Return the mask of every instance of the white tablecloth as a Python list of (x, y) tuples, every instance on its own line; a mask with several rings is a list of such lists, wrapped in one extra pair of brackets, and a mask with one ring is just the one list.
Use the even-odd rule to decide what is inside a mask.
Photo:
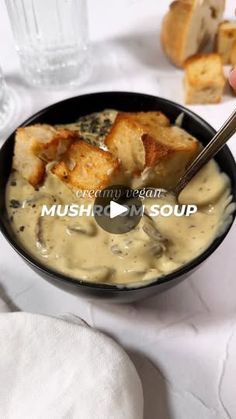
[[(116, 306), (69, 295), (44, 281), (31, 271), (0, 235), (0, 280), (1, 286), (14, 305), (22, 310), (51, 314), (70, 312), (78, 315), (92, 325), (114, 337), (129, 351), (142, 378), (145, 396), (145, 419), (236, 419), (235, 377), (236, 373), (236, 275), (235, 252), (236, 242), (234, 226), (222, 245), (204, 265), (186, 281), (165, 293), (136, 304)], [(79, 89), (59, 92), (37, 91), (25, 85), (20, 77), (19, 66), (3, 2), (0, 5), (0, 60), (17, 102), (17, 109), (8, 132), (14, 129), (18, 123), (39, 109), (60, 99), (82, 93), (106, 90), (125, 90), (143, 92), (162, 96), (182, 103), (182, 71), (171, 66), (161, 52), (158, 40), (161, 18), (170, 1), (145, 0), (120, 0), (116, 2), (107, 0), (89, 0), (90, 36), (93, 43), (93, 74), (90, 82)], [(235, 98), (227, 94), (220, 105), (196, 106), (191, 107), (217, 129), (235, 107)], [(234, 17), (235, 0), (227, 0), (226, 17)], [(236, 143), (234, 138), (228, 143), (236, 156)]]

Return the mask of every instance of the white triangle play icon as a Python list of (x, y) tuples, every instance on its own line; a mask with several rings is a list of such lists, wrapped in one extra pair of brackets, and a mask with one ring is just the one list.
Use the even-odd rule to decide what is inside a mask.
[(114, 201), (110, 201), (110, 218), (112, 219), (128, 211), (127, 207), (126, 207), (115, 202)]

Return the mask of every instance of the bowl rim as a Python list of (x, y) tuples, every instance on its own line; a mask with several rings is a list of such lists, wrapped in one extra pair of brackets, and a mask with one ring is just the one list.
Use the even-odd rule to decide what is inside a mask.
[[(149, 282), (142, 284), (140, 282), (129, 284), (113, 284), (95, 283), (67, 276), (44, 265), (32, 256), (17, 243), (10, 234), (4, 224), (0, 217), (0, 231), (11, 246), (37, 273), (45, 277), (45, 275), (55, 282), (63, 283), (66, 285), (70, 284), (76, 288), (85, 288), (107, 292), (111, 291), (116, 292), (137, 292), (149, 288), (170, 282), (170, 281), (178, 279), (182, 276), (193, 270), (210, 256), (221, 244), (231, 229), (235, 219), (236, 211), (232, 215), (232, 220), (223, 234), (215, 238), (208, 248), (202, 253), (191, 261), (170, 273), (157, 278)], [(35, 121), (35, 119), (52, 110), (58, 105), (65, 104), (75, 99), (87, 97), (93, 99), (97, 96), (114, 96), (123, 95), (133, 97), (137, 97), (158, 100), (167, 105), (174, 107), (199, 123), (203, 129), (206, 129), (214, 135), (216, 131), (207, 121), (197, 114), (183, 105), (168, 99), (148, 94), (137, 92), (115, 91), (107, 91), (103, 92), (97, 92), (74, 96), (56, 102), (38, 111), (22, 122), (18, 127), (24, 127)], [(224, 147), (230, 165), (234, 166), (235, 171), (233, 180), (236, 182), (236, 162), (228, 146), (226, 144)], [(0, 149), (0, 154), (7, 145), (16, 130), (15, 129), (4, 142)]]

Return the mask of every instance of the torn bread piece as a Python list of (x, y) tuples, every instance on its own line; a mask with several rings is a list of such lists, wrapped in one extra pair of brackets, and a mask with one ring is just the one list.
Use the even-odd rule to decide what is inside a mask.
[(198, 140), (182, 129), (176, 126), (164, 125), (159, 125), (151, 120), (149, 124), (147, 117), (143, 123), (143, 114), (139, 120), (138, 113), (133, 118), (133, 114), (118, 114), (112, 129), (106, 140), (106, 144), (113, 155), (119, 159), (126, 174), (128, 174), (132, 182), (132, 186), (139, 186), (174, 187), (178, 180), (183, 174), (188, 164), (196, 155), (199, 151), (200, 147)]
[(85, 190), (100, 190), (112, 184), (119, 171), (119, 161), (109, 152), (87, 143), (82, 140), (78, 140), (71, 145), (61, 161), (56, 164), (52, 169), (52, 173), (57, 176), (70, 187)]
[(144, 126), (151, 129), (155, 129), (156, 126), (170, 126), (170, 121), (168, 117), (166, 115), (159, 111), (147, 111), (145, 112), (138, 112), (120, 113), (121, 116), (127, 116), (132, 119), (132, 120), (142, 124)]
[(223, 63), (226, 64), (235, 64), (235, 62), (232, 62), (232, 58), (231, 53), (234, 57), (233, 49), (236, 42), (236, 20), (232, 21), (224, 21), (219, 25), (216, 40), (216, 51), (221, 55)]
[(231, 51), (230, 58), (230, 62), (234, 67), (236, 64), (236, 40), (233, 44)]
[[(165, 154), (156, 154), (154, 162), (150, 161), (146, 163), (153, 163), (151, 164), (146, 164), (146, 169), (144, 170), (141, 183), (134, 182), (134, 187), (143, 186), (149, 186), (160, 187), (168, 189), (171, 189), (175, 187), (178, 181), (183, 175), (187, 167), (200, 151), (201, 145), (198, 140), (183, 129), (177, 126), (172, 126), (170, 127), (161, 127), (158, 134), (158, 147), (160, 151), (164, 146), (167, 151)], [(147, 154), (147, 149), (145, 144), (146, 156)]]
[(196, 104), (219, 103), (222, 98), (226, 80), (225, 79), (223, 65), (220, 54), (215, 53), (211, 53), (209, 54), (195, 55), (187, 60), (185, 64), (185, 77), (184, 81), (185, 87), (185, 102), (188, 104)]
[[(152, 154), (159, 153), (165, 153), (166, 151), (162, 147), (157, 148), (156, 142), (151, 140), (160, 126), (170, 126), (170, 121), (162, 112), (151, 112), (123, 113), (118, 114), (110, 132), (105, 141), (106, 145), (113, 155), (114, 155), (120, 160), (125, 171), (129, 173), (138, 175), (144, 169), (145, 165), (151, 165), (149, 159), (153, 159)], [(147, 153), (145, 153), (144, 143), (145, 141)]]
[(197, 139), (192, 136), (182, 128), (175, 126), (168, 127), (159, 127), (159, 131), (156, 138), (151, 137), (153, 143), (146, 142), (146, 137), (144, 136), (143, 141), (145, 152), (145, 168), (140, 177), (136, 177), (132, 182), (132, 186), (136, 188), (146, 186), (160, 187), (161, 188), (170, 189), (174, 188), (178, 181), (183, 175), (188, 165), (196, 156), (199, 153), (201, 146)]
[(58, 129), (46, 124), (37, 124), (31, 126), (18, 128), (16, 132), (13, 162), (13, 169), (17, 170), (25, 179), (35, 187), (43, 181), (45, 173), (45, 167), (48, 162), (60, 159), (74, 140), (78, 138), (77, 134), (65, 129)]
[(164, 51), (168, 57), (176, 66), (183, 67), (185, 60), (189, 57), (197, 53), (210, 41), (215, 37), (217, 31), (218, 25), (222, 18), (225, 6), (225, 0), (176, 0), (171, 3), (169, 10), (163, 19), (161, 33), (161, 43)]

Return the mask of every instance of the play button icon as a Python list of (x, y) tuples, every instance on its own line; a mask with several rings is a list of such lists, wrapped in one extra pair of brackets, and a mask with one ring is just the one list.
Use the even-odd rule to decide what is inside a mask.
[(113, 201), (110, 201), (110, 218), (112, 219), (118, 216), (127, 212), (128, 210), (128, 208)]
[(121, 234), (129, 232), (137, 226), (141, 219), (143, 214), (143, 205), (142, 201), (136, 193), (136, 191), (122, 185), (114, 185), (100, 191), (99, 190), (99, 195), (95, 200), (93, 208), (94, 217), (98, 225), (107, 232), (114, 234)]

